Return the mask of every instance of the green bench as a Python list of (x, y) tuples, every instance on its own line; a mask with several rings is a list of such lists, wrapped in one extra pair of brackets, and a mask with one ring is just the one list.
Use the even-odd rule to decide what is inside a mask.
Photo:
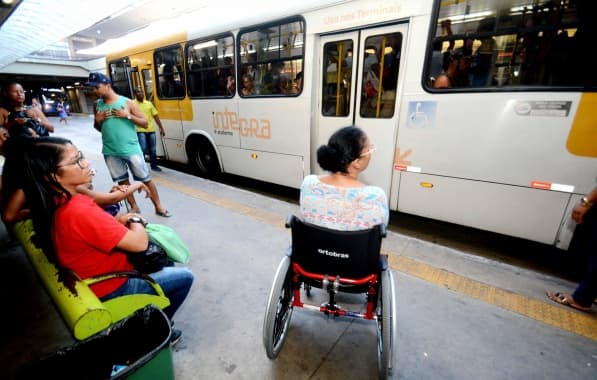
[(133, 272), (114, 273), (89, 279), (76, 281), (75, 286), (76, 294), (68, 289), (58, 278), (58, 268), (48, 260), (45, 254), (32, 243), (33, 228), (31, 219), (15, 223), (13, 231), (30, 260), (38, 275), (74, 337), (78, 340), (83, 340), (101, 331), (148, 305), (152, 304), (162, 309), (170, 305), (170, 301), (165, 295), (161, 287), (147, 276), (139, 275), (148, 280), (156, 291), (156, 295), (140, 294), (123, 295), (103, 302), (94, 294), (88, 285), (119, 276), (135, 276)]

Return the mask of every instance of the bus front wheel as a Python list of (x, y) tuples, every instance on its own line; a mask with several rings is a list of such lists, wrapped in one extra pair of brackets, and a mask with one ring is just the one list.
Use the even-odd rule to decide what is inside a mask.
[(195, 139), (188, 144), (187, 153), (190, 167), (196, 175), (206, 178), (215, 178), (222, 174), (217, 155), (211, 143), (204, 138), (199, 138)]

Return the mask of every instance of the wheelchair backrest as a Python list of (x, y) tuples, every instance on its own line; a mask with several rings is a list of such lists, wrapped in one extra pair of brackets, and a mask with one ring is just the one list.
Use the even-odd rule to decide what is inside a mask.
[(343, 231), (333, 230), (303, 222), (297, 217), (292, 217), (290, 224), (292, 235), (292, 261), (298, 263), (307, 271), (321, 274), (336, 275), (347, 278), (360, 278), (379, 271), (379, 260), (381, 245), (381, 240), (384, 235), (381, 226), (376, 226), (372, 229), (355, 231)]

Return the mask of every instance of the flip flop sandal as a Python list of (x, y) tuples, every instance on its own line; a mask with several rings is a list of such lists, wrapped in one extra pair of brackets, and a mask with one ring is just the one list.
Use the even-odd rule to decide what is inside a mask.
[(163, 210), (165, 211), (156, 211), (156, 214), (163, 217), (170, 217), (173, 215), (167, 210)]
[(592, 307), (586, 307), (582, 306), (575, 302), (573, 298), (566, 294), (558, 292), (547, 292), (547, 297), (553, 301), (562, 305), (568, 306), (582, 311), (590, 311)]

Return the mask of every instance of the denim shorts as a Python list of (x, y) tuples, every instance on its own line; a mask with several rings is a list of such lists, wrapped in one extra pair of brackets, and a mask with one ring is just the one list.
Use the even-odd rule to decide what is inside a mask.
[(129, 179), (128, 169), (130, 169), (131, 172), (135, 181), (139, 181), (145, 183), (151, 180), (149, 169), (144, 159), (143, 153), (140, 155), (134, 155), (121, 157), (117, 156), (104, 156), (105, 161), (113, 181), (116, 182), (124, 181)]

